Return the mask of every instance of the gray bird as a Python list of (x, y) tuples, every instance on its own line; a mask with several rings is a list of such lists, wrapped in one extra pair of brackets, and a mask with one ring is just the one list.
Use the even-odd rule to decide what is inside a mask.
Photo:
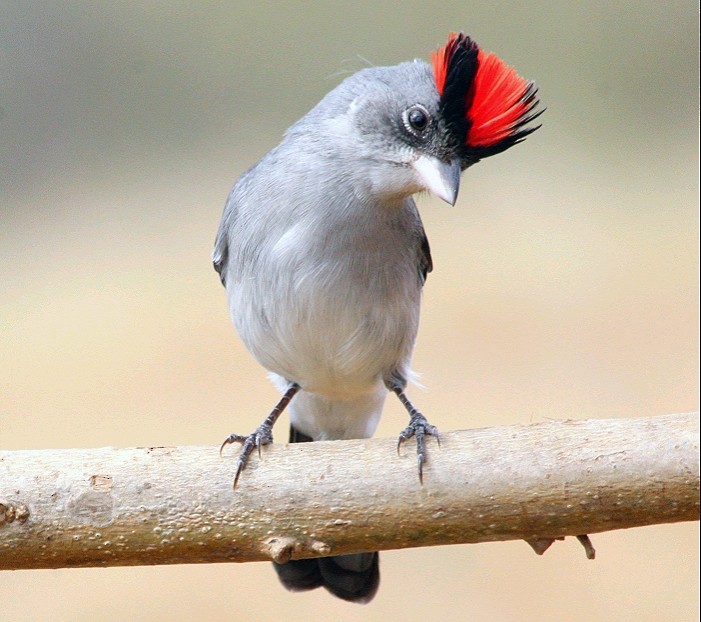
[[(396, 394), (411, 416), (408, 426), (399, 434), (399, 444), (415, 436), (419, 476), (427, 459), (425, 438), (439, 433), (411, 403), (405, 393), (418, 324), (422, 288), (432, 264), (428, 241), (412, 194), (428, 190), (452, 205), (456, 202), (461, 172), (483, 158), (504, 151), (538, 128), (526, 125), (538, 115), (535, 85), (519, 77), (514, 70), (463, 34), (451, 34), (447, 44), (432, 55), (432, 66), (419, 60), (390, 67), (367, 68), (347, 78), (286, 132), (282, 142), (239, 178), (228, 197), (213, 251), (213, 263), (226, 289), (231, 318), (242, 340), (281, 391), (282, 399), (251, 435), (231, 434), (222, 445), (241, 442), (234, 488), (253, 450), (272, 441), (272, 426), (287, 406), (291, 425), (290, 442), (366, 438), (375, 432), (388, 391)], [(322, 586), (345, 601), (370, 602), (380, 582), (377, 552), (274, 564), (284, 587), (298, 591)]]

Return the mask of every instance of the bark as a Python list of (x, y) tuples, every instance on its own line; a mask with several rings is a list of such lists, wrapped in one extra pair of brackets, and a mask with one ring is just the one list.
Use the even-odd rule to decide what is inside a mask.
[(683, 414), (635, 419), (559, 421), (445, 433), (439, 443), (430, 438), (422, 485), (418, 482), (415, 441), (406, 442), (397, 456), (396, 439), (377, 439), (264, 446), (260, 459), (254, 452), (235, 490), (232, 485), (238, 446), (227, 448), (221, 458), (216, 447), (167, 447), (10, 451), (0, 452), (0, 569), (14, 569), (248, 561), (298, 558), (398, 548), (519, 539), (545, 543), (556, 537), (699, 519), (699, 414)]

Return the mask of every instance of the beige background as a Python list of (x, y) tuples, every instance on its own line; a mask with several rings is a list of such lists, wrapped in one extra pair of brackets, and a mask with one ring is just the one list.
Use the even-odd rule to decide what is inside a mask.
[[(443, 430), (566, 418), (645, 416), (698, 409), (698, 16), (695, 2), (485, 2), (422, 1), (310, 6), (260, 3), (122, 2), (2, 2), (0, 23), (0, 448), (29, 448), (203, 444), (217, 445), (230, 431), (246, 432), (256, 426), (275, 400), (275, 392), (235, 335), (209, 254), (225, 197), (236, 177), (278, 141), (281, 132), (343, 78), (366, 63), (390, 64), (428, 54), (454, 29), (463, 29), (539, 84), (546, 107), (542, 129), (518, 147), (467, 172), (459, 202), (453, 209), (426, 197), (419, 201), (437, 267), (428, 282), (415, 364), (427, 389), (411, 389), (416, 403)], [(596, 535), (597, 561), (587, 561), (577, 542), (568, 540), (538, 559), (523, 542), (384, 552), (381, 591), (369, 607), (347, 605), (321, 592), (293, 595), (282, 590), (268, 564), (17, 572), (0, 574), (0, 610), (6, 620), (470, 620), (687, 622), (698, 617), (698, 525), (686, 524)], [(378, 434), (393, 437), (407, 419), (398, 404), (390, 403)], [(287, 421), (276, 432), (284, 440)]]

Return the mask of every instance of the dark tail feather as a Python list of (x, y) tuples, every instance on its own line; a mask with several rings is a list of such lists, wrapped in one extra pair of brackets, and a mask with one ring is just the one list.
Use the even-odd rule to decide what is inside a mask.
[[(347, 601), (362, 603), (370, 602), (375, 595), (379, 585), (379, 556), (377, 552), (371, 552), (314, 559), (293, 560), (284, 564), (273, 564), (280, 580), (285, 587), (292, 591), (304, 591), (323, 587), (336, 596)], [(290, 427), (290, 443), (299, 442), (309, 442), (314, 439)]]
[(364, 603), (370, 602), (375, 595), (379, 586), (379, 554), (375, 552), (314, 559), (293, 560), (284, 564), (273, 564), (279, 579), (286, 588), (292, 591), (305, 591), (322, 587), (341, 599), (353, 602)]
[(295, 429), (293, 426), (290, 426), (289, 443), (313, 442), (312, 438)]

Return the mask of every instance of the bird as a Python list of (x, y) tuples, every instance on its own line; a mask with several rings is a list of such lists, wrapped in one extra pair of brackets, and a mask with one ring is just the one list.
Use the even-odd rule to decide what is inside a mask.
[[(541, 126), (531, 124), (541, 113), (536, 86), (463, 33), (450, 33), (447, 42), (431, 54), (431, 63), (415, 60), (388, 67), (367, 67), (346, 78), (285, 133), (280, 143), (238, 179), (227, 198), (211, 257), (225, 288), (231, 319), (244, 344), (281, 392), (280, 400), (258, 428), (248, 435), (230, 434), (222, 444), (242, 443), (233, 484), (234, 490), (254, 450), (272, 442), (272, 427), (285, 409), (290, 419), (290, 442), (368, 438), (374, 434), (388, 393), (395, 393), (409, 414), (409, 423), (399, 434), (397, 448), (413, 437), (416, 441), (419, 482), (423, 482), (428, 437), (439, 439), (439, 432), (406, 396), (407, 383), (414, 379), (410, 364), (418, 327), (422, 288), (433, 267), (429, 243), (413, 195), (427, 191), (454, 206), (462, 172), (479, 161), (513, 147)], [(282, 584), (292, 592), (322, 587), (343, 600), (367, 604), (375, 596), (379, 583), (379, 557), (377, 551), (274, 564)]]

